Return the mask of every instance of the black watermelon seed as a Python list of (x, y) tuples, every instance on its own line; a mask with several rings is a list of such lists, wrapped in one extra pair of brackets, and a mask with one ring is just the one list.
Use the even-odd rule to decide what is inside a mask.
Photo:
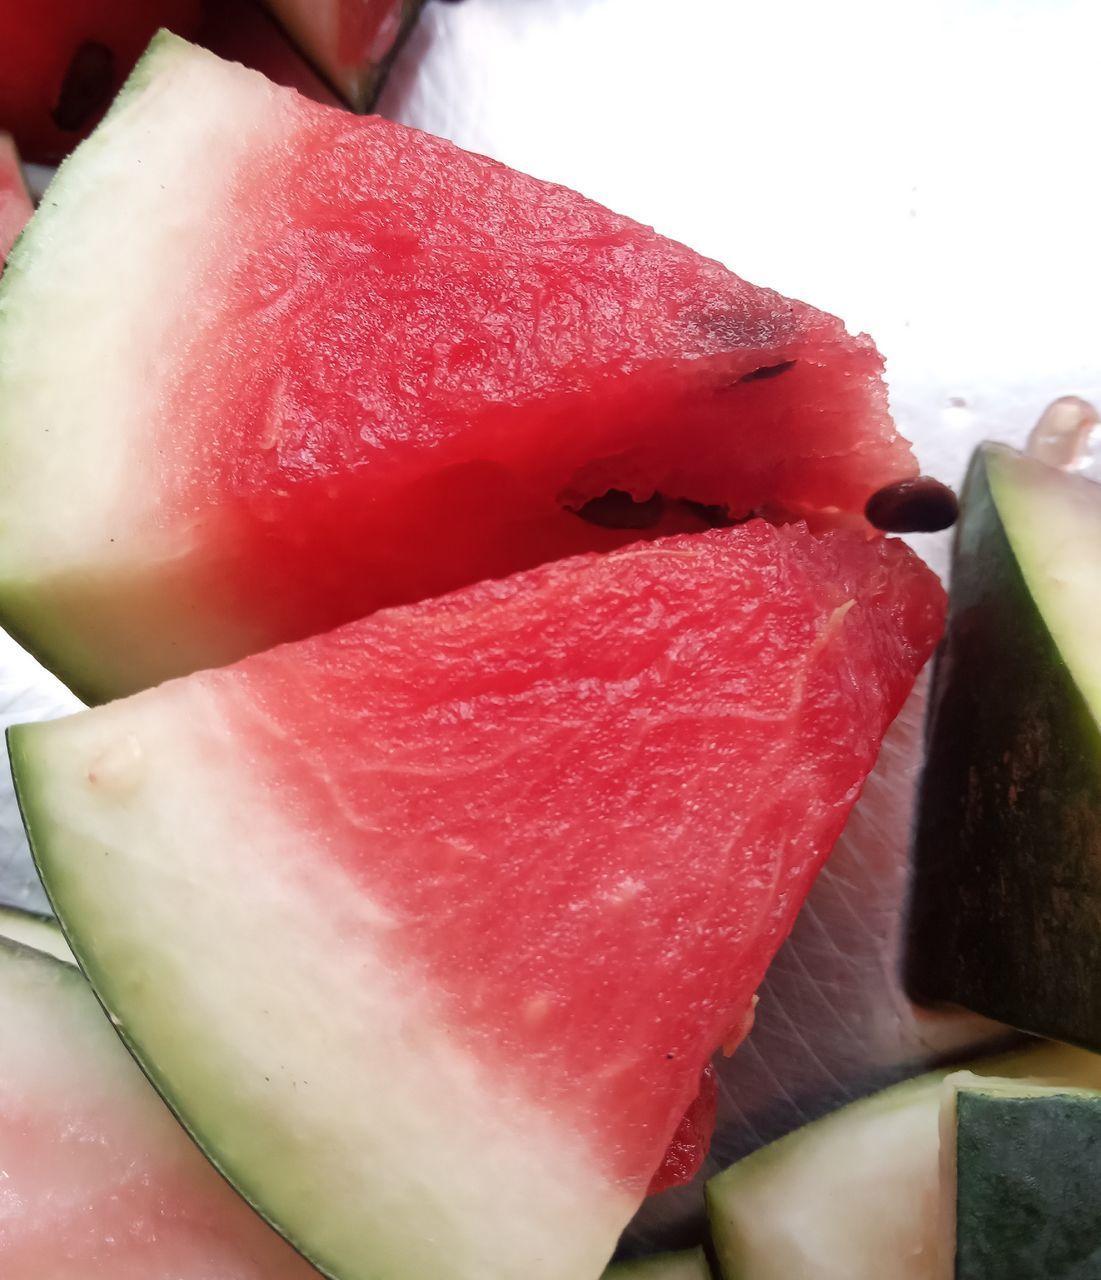
[(872, 495), (865, 505), (865, 515), (870, 524), (882, 531), (892, 533), (935, 532), (948, 528), (956, 521), (959, 513), (958, 499), (950, 488), (932, 477), (921, 476), (887, 485)]
[(746, 383), (771, 379), (779, 376), (791, 369), (796, 364), (794, 359), (781, 362), (774, 365), (760, 367), (738, 378), (738, 383)]

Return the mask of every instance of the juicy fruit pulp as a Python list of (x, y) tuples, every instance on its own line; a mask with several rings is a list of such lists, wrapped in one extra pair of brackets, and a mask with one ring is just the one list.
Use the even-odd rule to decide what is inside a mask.
[(10, 136), (0, 132), (0, 268), (16, 239), (33, 213), (33, 208), (22, 173), (17, 152)]
[(95, 125), (157, 29), (163, 25), (187, 36), (198, 26), (200, 0), (37, 0), (31, 5), (3, 3), (3, 73), (0, 77), (0, 129), (10, 130), (28, 161), (58, 162)]
[(0, 1058), (0, 1144), (4, 1173), (4, 1211), (0, 1216), (0, 1268), (5, 1280), (212, 1280), (320, 1280), (319, 1274), (298, 1256), (231, 1190), (180, 1129), (113, 1032), (86, 983), (75, 968), (0, 938), (0, 1020), (4, 1028), (4, 1051)]
[(933, 683), (927, 764), (920, 787), (907, 962), (909, 987), (918, 998), (951, 1001), (1037, 1034), (1101, 1049), (1101, 729), (1101, 604), (1101, 487), (1000, 446), (985, 445), (975, 455), (967, 482), (954, 555), (949, 625)]
[(415, 21), (424, 0), (264, 0), (268, 6), (353, 109), (363, 111), (369, 109), (381, 86), (387, 66), (401, 39)]
[(361, 622), (71, 718), (12, 731), (17, 784), (39, 866), (76, 952), (152, 1078), (238, 1187), (313, 1258), (345, 1280), (398, 1270), (406, 1277), (578, 1277), (598, 1273), (656, 1168), (712, 1050), (744, 1029), (753, 993), (857, 795), (883, 735), (939, 634), (944, 596), (934, 577), (901, 543), (752, 522), (736, 529), (679, 537), (554, 564)]
[[(15, 255), (0, 294), (0, 603), (5, 627), (92, 702), (330, 628), (375, 610), (567, 555), (762, 513), (859, 524), (870, 493), (917, 470), (890, 421), (875, 347), (820, 311), (744, 282), (722, 267), (572, 193), (384, 120), (325, 109), (171, 37), (159, 37), (106, 121), (65, 167)], [(88, 336), (88, 299), (95, 299), (96, 334)]]

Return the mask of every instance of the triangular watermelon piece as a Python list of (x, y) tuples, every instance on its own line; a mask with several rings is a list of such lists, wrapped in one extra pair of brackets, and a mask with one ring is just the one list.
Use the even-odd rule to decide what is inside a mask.
[(302, 49), (354, 110), (364, 111), (370, 108), (382, 86), (388, 66), (403, 37), (411, 28), (425, 0), (264, 0)]
[(113, 1033), (85, 980), (71, 965), (6, 940), (10, 919), (0, 920), (0, 1024), (3, 1028), (3, 1052), (0, 1056), (0, 1152), (3, 1192), (0, 1215), (0, 1272), (6, 1280), (321, 1280), (316, 1272), (242, 1202), (187, 1139)]
[(25, 182), (15, 144), (8, 134), (0, 132), (0, 266), (1, 268), (12, 246), (33, 213), (33, 206)]
[(571, 554), (761, 513), (860, 523), (870, 493), (917, 470), (888, 415), (879, 354), (832, 317), (741, 280), (719, 265), (577, 195), (393, 123), (327, 109), (171, 36), (159, 36), (100, 130), (63, 167), (0, 288), (0, 423), (6, 464), (0, 473), (0, 612), (4, 625), (85, 698), (96, 701), (327, 629), (373, 611)]
[(372, 618), (70, 718), (12, 730), (13, 769), (36, 860), (75, 952), (143, 1066), (219, 1166), (321, 1268), (344, 1280), (397, 1276), (420, 1280), (593, 1280), (646, 1189), (714, 1048), (741, 1035), (754, 992), (855, 800), (888, 725), (941, 632), (943, 593), (934, 575), (900, 542), (756, 522), (572, 559)]

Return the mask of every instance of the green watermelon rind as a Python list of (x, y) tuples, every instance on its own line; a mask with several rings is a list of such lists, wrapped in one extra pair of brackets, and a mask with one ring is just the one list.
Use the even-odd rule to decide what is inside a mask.
[(612, 1263), (604, 1273), (602, 1280), (711, 1280), (711, 1274), (703, 1247), (659, 1253)]
[(138, 1040), (112, 1010), (110, 997), (111, 985), (109, 974), (89, 963), (89, 959), (65, 928), (63, 912), (68, 902), (64, 893), (59, 891), (60, 876), (45, 877), (45, 842), (34, 833), (51, 831), (52, 825), (47, 807), (38, 795), (32, 754), (27, 750), (26, 737), (35, 725), (11, 726), (6, 732), (14, 791), (35, 866), (81, 973), (88, 978), (90, 988), (112, 1023), (121, 1041), (146, 1078), (172, 1112), (176, 1119), (222, 1177), (226, 1179), (261, 1218), (284, 1238), (324, 1276), (337, 1280), (333, 1273), (327, 1270), (302, 1247), (295, 1238), (271, 1219), (259, 1205), (237, 1188), (208, 1142), (187, 1124), (171, 1089), (146, 1066), (147, 1059)]
[(72, 966), (75, 962), (56, 917), (26, 909), (0, 905), (0, 941), (14, 943), (41, 953)]
[[(789, 1169), (803, 1175), (815, 1161), (823, 1167), (822, 1204), (804, 1205), (800, 1221), (804, 1233), (813, 1226), (814, 1215), (845, 1218), (847, 1211), (839, 1205), (837, 1177), (850, 1184), (851, 1195), (840, 1199), (851, 1204), (853, 1230), (858, 1232), (860, 1217), (868, 1210), (859, 1189), (861, 1144), (850, 1141), (870, 1123), (873, 1135), (877, 1121), (893, 1116), (904, 1120), (909, 1112), (922, 1129), (938, 1131), (943, 1082), (961, 1068), (946, 1067), (908, 1079), (847, 1105), (750, 1154), (711, 1179), (705, 1189), (707, 1212), (720, 1275), (726, 1280), (740, 1280), (748, 1276), (772, 1276), (760, 1266), (776, 1241), (759, 1216), (774, 1202), (781, 1209), (791, 1198), (785, 1187)], [(1078, 1086), (1101, 1087), (1101, 1057), (1076, 1048), (1048, 1042), (1037, 1042), (1022, 1048), (970, 1062), (965, 1068), (982, 1079), (1004, 1077), (1017, 1081), (1064, 1082)], [(757, 1199), (754, 1232), (749, 1237), (741, 1230), (739, 1200), (748, 1201), (751, 1192)], [(890, 1168), (876, 1168), (871, 1176), (890, 1176)], [(932, 1168), (930, 1179), (937, 1181), (937, 1168)]]
[[(6, 323), (5, 304), (17, 278), (22, 275), (38, 252), (48, 252), (55, 208), (68, 202), (71, 189), (77, 189), (86, 169), (96, 167), (100, 152), (111, 144), (111, 124), (153, 80), (166, 60), (185, 54), (190, 47), (186, 41), (165, 30), (158, 32), (127, 78), (97, 129), (62, 162), (32, 217), (12, 247), (0, 276), (0, 345)], [(94, 662), (89, 664), (69, 636), (58, 635), (48, 602), (42, 600), (40, 586), (28, 583), (23, 590), (18, 580), (0, 574), (0, 612), (4, 629), (41, 663), (57, 673), (61, 681), (85, 702), (97, 701), (97, 679)], [(8, 428), (0, 406), (0, 454)], [(5, 536), (0, 523), (0, 543)]]
[[(165, 831), (146, 825), (143, 806), (107, 800), (105, 825), (92, 830), (74, 827), (68, 801), (99, 780), (96, 762), (120, 740), (114, 725), (142, 703), (140, 698), (60, 720), (9, 729), (9, 751), (16, 793), (35, 863), (67, 936), (80, 937), (75, 956), (112, 1023), (151, 1084), (209, 1160), (264, 1220), (326, 1276), (370, 1280), (381, 1273), (425, 1280), (438, 1273), (442, 1247), (433, 1231), (409, 1248), (418, 1213), (447, 1215), (456, 1276), (482, 1274), (488, 1257), (502, 1256), (505, 1273), (535, 1248), (543, 1252), (532, 1274), (564, 1275), (563, 1266), (596, 1275), (636, 1206), (636, 1195), (606, 1176), (583, 1136), (532, 1106), (529, 1121), (499, 1100), (509, 1081), (492, 1079), (472, 1056), (457, 1056), (445, 1035), (431, 1040), (432, 1068), (393, 1056), (403, 1042), (398, 1022), (409, 1001), (391, 992), (376, 1035), (344, 1005), (324, 1043), (309, 1034), (290, 1041), (298, 998), (283, 980), (257, 1001), (255, 985), (235, 980), (233, 966), (270, 984), (271, 968), (257, 968), (256, 938), (280, 937), (284, 980), (317, 972), (348, 974), (331, 943), (346, 889), (340, 875), (295, 877), (266, 899), (270, 913), (238, 898), (229, 915), (250, 921), (243, 953), (234, 941), (236, 924), (157, 891), (120, 914), (117, 904), (127, 891), (129, 849), (155, 852), (169, 832), (194, 823), (198, 861), (184, 867), (183, 897), (211, 871), (226, 889), (257, 873), (253, 850), (287, 829), (280, 815), (253, 814), (264, 834), (227, 847), (223, 809), (237, 788), (206, 797), (196, 793), (190, 772), (201, 758), (197, 741), (177, 742), (177, 732), (206, 719), (211, 703), (191, 700), (188, 682), (179, 681), (145, 700), (178, 699), (182, 718), (145, 757), (145, 784), (175, 786), (180, 806)], [(256, 1106), (296, 1119), (294, 1126), (249, 1122), (225, 1082), (237, 1059), (233, 1052), (209, 1051), (201, 1031), (213, 1017), (221, 1027), (238, 1023), (263, 1046), (287, 1044), (293, 1075), (276, 1056), (254, 1064), (278, 1069), (233, 1077)], [(175, 912), (189, 920), (190, 939), (151, 964), (145, 944)], [(393, 1178), (396, 1142), (411, 1142), (428, 1171), (423, 1181)], [(357, 1065), (314, 1092), (296, 1090), (296, 1081), (322, 1081), (333, 1054)], [(211, 1001), (164, 998), (180, 982), (193, 985), (201, 972)], [(465, 1154), (480, 1140), (496, 1154), (468, 1180)], [(366, 1039), (389, 1046), (363, 1062), (346, 1054)], [(287, 920), (302, 918), (300, 892), (312, 898), (303, 927), (288, 945)], [(363, 1109), (364, 1089), (402, 1109), (396, 1127), (379, 1101)], [(140, 838), (113, 848), (116, 821)], [(346, 976), (344, 990), (354, 1002), (362, 980)], [(304, 1131), (299, 1103), (322, 1124)], [(361, 953), (382, 972), (385, 963), (369, 947)], [(357, 1107), (368, 1119), (349, 1127), (347, 1117)], [(386, 1193), (365, 1206), (362, 1197)]]

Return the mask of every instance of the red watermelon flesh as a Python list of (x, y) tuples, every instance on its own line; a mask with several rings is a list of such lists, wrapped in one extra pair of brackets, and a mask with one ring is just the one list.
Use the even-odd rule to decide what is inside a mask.
[[(934, 576), (900, 542), (751, 521), (739, 528), (678, 537), (556, 563), (372, 618), (67, 719), (13, 731), (14, 770), (38, 864), (76, 952), (153, 1079), (234, 1181), (322, 1267), (346, 1278), (396, 1271), (452, 1277), (593, 1277), (658, 1168), (713, 1048), (742, 1034), (754, 992), (858, 794), (883, 734), (940, 634), (944, 594)], [(409, 1240), (408, 1220), (432, 1222), (432, 1230)]]
[(33, 213), (33, 207), (24, 180), (17, 152), (12, 137), (0, 132), (0, 267), (4, 261), (15, 240)]
[(698, 1092), (678, 1124), (668, 1145), (661, 1164), (652, 1176), (646, 1194), (653, 1194), (690, 1181), (702, 1166), (710, 1146), (716, 1120), (718, 1096), (718, 1078), (710, 1062), (700, 1077)]
[[(569, 555), (758, 513), (859, 524), (870, 493), (917, 470), (909, 448), (892, 427), (876, 348), (824, 312), (743, 281), (720, 265), (578, 195), (391, 122), (326, 109), (171, 37), (159, 37), (107, 121), (60, 175), (0, 295), (8, 336), (0, 357), (0, 425), (9, 462), (0, 478), (0, 601), (5, 625), (88, 700), (99, 700), (330, 628), (373, 611)], [(96, 342), (88, 342), (87, 299), (97, 298)]]
[(0, 129), (12, 131), (26, 159), (37, 162), (57, 162), (93, 128), (158, 28), (164, 26), (187, 36), (197, 28), (201, 0), (32, 0), (0, 0), (0, 29), (3, 33), (0, 85)]

